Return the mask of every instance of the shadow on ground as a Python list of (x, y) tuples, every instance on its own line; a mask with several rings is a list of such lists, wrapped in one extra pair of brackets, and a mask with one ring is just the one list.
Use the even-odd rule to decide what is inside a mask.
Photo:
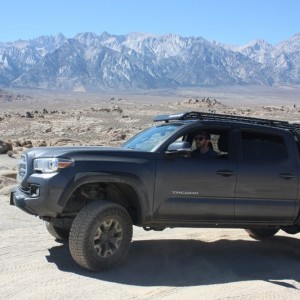
[(295, 288), (292, 284), (286, 283), (285, 280), (291, 280), (300, 281), (300, 240), (292, 237), (278, 237), (264, 241), (234, 240), (221, 240), (213, 242), (205, 242), (197, 240), (152, 240), (134, 241), (124, 262), (118, 268), (104, 272), (98, 273), (89, 272), (79, 267), (71, 257), (67, 245), (56, 246), (48, 250), (50, 254), (46, 259), (51, 263), (55, 263), (61, 271), (74, 273), (96, 279), (130, 285), (149, 286), (194, 286), (252, 280), (263, 280), (286, 287)]

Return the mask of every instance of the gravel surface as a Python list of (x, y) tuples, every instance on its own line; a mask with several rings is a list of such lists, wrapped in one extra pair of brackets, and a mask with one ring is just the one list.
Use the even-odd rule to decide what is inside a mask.
[(44, 222), (39, 219), (24, 213), (15, 207), (9, 205), (8, 196), (0, 196), (0, 294), (2, 299), (141, 299), (289, 299), (299, 299), (300, 295), (300, 244), (299, 235), (291, 236), (281, 231), (273, 238), (263, 242), (252, 240), (244, 230), (232, 229), (167, 229), (162, 232), (147, 232), (140, 228), (134, 228), (133, 241), (128, 255), (123, 264), (116, 269), (100, 273), (89, 272), (76, 265), (69, 253), (68, 245), (57, 243), (47, 232)]

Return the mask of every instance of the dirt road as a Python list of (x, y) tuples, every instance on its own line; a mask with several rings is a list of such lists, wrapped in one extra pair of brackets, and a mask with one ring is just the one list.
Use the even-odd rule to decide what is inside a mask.
[(162, 232), (146, 232), (139, 228), (135, 228), (133, 242), (128, 256), (124, 263), (117, 269), (102, 273), (92, 273), (82, 269), (75, 264), (69, 254), (68, 245), (56, 243), (47, 232), (43, 222), (9, 205), (7, 196), (0, 196), (0, 299), (7, 299), (155, 299), (300, 299), (300, 244), (299, 235), (290, 236), (280, 231), (274, 238), (264, 242), (252, 240), (244, 230), (218, 229), (169, 229)]

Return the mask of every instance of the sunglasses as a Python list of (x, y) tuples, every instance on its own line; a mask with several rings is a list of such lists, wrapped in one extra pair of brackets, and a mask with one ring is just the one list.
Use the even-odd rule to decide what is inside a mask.
[(206, 139), (206, 137), (202, 136), (197, 136), (193, 138), (195, 139), (193, 140), (198, 141), (196, 140), (201, 141)]

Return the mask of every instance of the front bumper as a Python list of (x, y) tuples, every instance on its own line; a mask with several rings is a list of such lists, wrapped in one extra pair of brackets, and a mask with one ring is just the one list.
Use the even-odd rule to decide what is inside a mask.
[(55, 217), (62, 212), (62, 207), (58, 203), (62, 190), (58, 185), (58, 181), (61, 184), (55, 175), (33, 175), (29, 177), (28, 185), (28, 189), (23, 190), (21, 186), (13, 187), (10, 191), (10, 205), (14, 205), (25, 212), (29, 214), (38, 216), (43, 217)]
[(21, 191), (18, 187), (15, 187), (10, 190), (10, 205), (14, 205), (27, 213), (31, 214), (32, 215), (36, 215), (38, 214), (27, 205), (26, 206), (26, 201), (28, 204), (28, 200), (30, 203), (30, 198), (28, 198), (27, 194)]

